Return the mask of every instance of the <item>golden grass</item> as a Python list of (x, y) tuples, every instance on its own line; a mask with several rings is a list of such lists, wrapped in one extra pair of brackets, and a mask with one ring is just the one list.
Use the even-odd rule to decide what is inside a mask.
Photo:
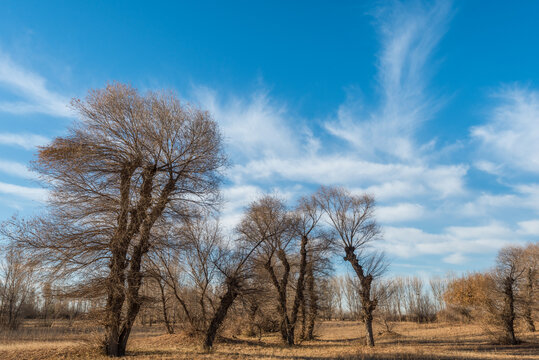
[[(524, 343), (516, 346), (505, 346), (493, 345), (478, 326), (441, 323), (429, 324), (400, 323), (396, 325), (393, 333), (380, 333), (376, 336), (377, 344), (374, 349), (364, 346), (363, 327), (358, 322), (323, 322), (318, 330), (319, 337), (314, 341), (304, 342), (298, 346), (288, 347), (281, 344), (276, 334), (264, 335), (261, 340), (244, 337), (220, 339), (211, 353), (203, 352), (196, 341), (181, 334), (167, 335), (155, 326), (151, 328), (138, 328), (130, 339), (127, 359), (301, 359), (418, 359), (422, 360), (433, 359), (443, 360), (456, 359), (539, 359), (539, 334), (518, 333)], [(92, 334), (60, 331), (56, 339), (7, 339), (0, 334), (0, 359), (107, 359), (100, 354), (95, 341), (88, 341)]]

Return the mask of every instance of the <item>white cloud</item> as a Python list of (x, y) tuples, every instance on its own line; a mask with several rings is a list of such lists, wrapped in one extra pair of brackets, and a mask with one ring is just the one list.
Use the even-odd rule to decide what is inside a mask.
[(68, 117), (72, 116), (72, 112), (68, 109), (69, 99), (47, 88), (45, 79), (38, 75), (16, 64), (5, 54), (0, 52), (0, 86), (7, 88), (13, 95), (19, 96), (22, 100), (8, 102), (4, 101), (0, 103), (0, 111), (16, 114), (37, 113), (41, 113), (56, 116)]
[(409, 197), (420, 194), (441, 198), (449, 196), (461, 195), (465, 192), (463, 179), (467, 172), (467, 167), (460, 165), (447, 166), (443, 165), (431, 167), (419, 164), (411, 165), (396, 163), (385, 164), (361, 160), (347, 153), (339, 153), (330, 155), (308, 155), (304, 157), (279, 158), (273, 157), (250, 161), (244, 165), (237, 165), (231, 171), (237, 179), (244, 181), (250, 179), (276, 179), (276, 176), (286, 180), (298, 182), (307, 182), (312, 184), (335, 185), (344, 185), (352, 187), (359, 187), (384, 199), (395, 197)]
[(501, 164), (497, 164), (489, 161), (482, 160), (474, 163), (474, 166), (478, 169), (485, 172), (495, 175), (501, 175), (502, 173), (503, 167)]
[(404, 258), (411, 258), (423, 255), (445, 255), (443, 260), (449, 263), (457, 263), (465, 260), (467, 255), (480, 255), (493, 254), (505, 245), (519, 243), (523, 243), (522, 239), (517, 232), (506, 226), (492, 221), (489, 225), (477, 226), (458, 226), (448, 227), (438, 234), (426, 232), (417, 228), (384, 226), (384, 241), (379, 244), (389, 253)]
[(36, 174), (30, 171), (26, 165), (16, 162), (4, 160), (0, 159), (0, 172), (2, 172), (19, 177), (30, 179), (38, 178)]
[[(337, 116), (337, 121), (326, 123), (326, 127), (332, 134), (348, 141), (361, 150), (361, 153), (373, 156), (377, 153), (390, 155), (396, 158), (410, 160), (419, 156), (413, 137), (417, 128), (434, 114), (439, 106), (425, 93), (429, 70), (427, 63), (441, 38), (445, 34), (448, 22), (451, 16), (451, 3), (447, 1), (439, 1), (430, 7), (404, 5), (398, 2), (386, 7), (380, 8), (375, 16), (381, 36), (382, 46), (378, 61), (378, 80), (382, 97), (381, 107), (371, 112), (365, 112), (357, 100), (347, 102), (340, 107)], [(440, 103), (440, 98), (435, 102)]]
[(253, 185), (233, 185), (224, 188), (222, 192), (224, 200), (224, 205), (221, 211), (220, 222), (226, 231), (231, 231), (240, 221), (244, 211), (250, 203), (256, 200), (263, 195), (269, 193), (277, 196), (285, 201), (289, 202), (297, 195), (301, 188), (302, 187), (282, 188), (276, 187), (272, 189), (265, 190), (260, 187)]
[(539, 234), (539, 220), (527, 220), (529, 221), (524, 221), (518, 222), (519, 228), (520, 226), (519, 233), (526, 235), (538, 236)]
[(531, 210), (539, 214), (539, 184), (530, 183), (528, 184), (520, 184), (511, 186), (511, 191), (496, 194), (490, 193), (482, 193), (472, 200), (461, 205), (458, 210), (464, 215), (471, 217), (478, 217), (493, 216), (497, 214), (504, 216), (511, 213), (515, 210)]
[(43, 136), (35, 134), (21, 133), (0, 133), (0, 144), (21, 147), (27, 150), (31, 150), (39, 146), (47, 144), (50, 140)]
[(423, 218), (425, 214), (425, 210), (423, 206), (419, 204), (407, 203), (400, 203), (390, 206), (379, 206), (376, 211), (376, 217), (380, 222), (385, 223), (393, 223), (405, 221), (416, 220)]
[(238, 186), (232, 186), (224, 188), (222, 192), (224, 203), (220, 218), (220, 223), (224, 228), (225, 230), (230, 231), (238, 224), (240, 220), (245, 207), (263, 193), (262, 189), (256, 186), (250, 185), (240, 185)]
[(500, 167), (500, 162), (506, 167), (535, 173), (539, 173), (539, 125), (539, 91), (515, 86), (500, 92), (497, 96), (501, 101), (493, 110), (491, 117), (486, 124), (472, 128), (471, 135), (480, 141), (485, 153), (484, 157), (493, 157), (496, 167)]
[(460, 253), (456, 252), (458, 253), (454, 253), (443, 258), (443, 261), (450, 264), (462, 264), (469, 260), (468, 259)]
[(223, 131), (225, 140), (232, 151), (240, 154), (249, 158), (261, 156), (290, 156), (295, 154), (298, 149), (299, 141), (294, 136), (290, 128), (291, 121), (287, 117), (287, 110), (285, 106), (272, 102), (267, 93), (263, 91), (256, 92), (248, 99), (232, 96), (225, 101), (217, 96), (216, 91), (203, 87), (197, 87), (194, 93), (195, 98), (203, 108), (208, 110), (219, 123)]
[(20, 197), (40, 202), (45, 202), (48, 197), (48, 192), (46, 189), (40, 188), (29, 187), (12, 184), (0, 182), (0, 193), (17, 196)]

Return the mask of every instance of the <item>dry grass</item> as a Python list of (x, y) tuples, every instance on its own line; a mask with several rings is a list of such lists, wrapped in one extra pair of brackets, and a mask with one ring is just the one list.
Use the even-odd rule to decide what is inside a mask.
[[(128, 358), (147, 359), (366, 359), (438, 359), (442, 360), (457, 359), (539, 359), (539, 334), (519, 333), (523, 343), (517, 346), (503, 346), (493, 345), (477, 325), (435, 324), (418, 325), (411, 323), (396, 324), (394, 333), (377, 334), (377, 346), (373, 349), (366, 347), (363, 343), (363, 329), (361, 324), (350, 322), (324, 322), (319, 328), (317, 340), (306, 342), (294, 347), (283, 346), (276, 335), (266, 335), (261, 340), (245, 337), (220, 339), (211, 353), (204, 353), (196, 341), (183, 335), (163, 335), (163, 331), (158, 327), (136, 329), (128, 345)], [(50, 328), (45, 330), (28, 330), (32, 326), (26, 326), (19, 332), (19, 338), (14, 334), (0, 334), (0, 359), (107, 359), (98, 351), (96, 330), (79, 324), (79, 326)]]

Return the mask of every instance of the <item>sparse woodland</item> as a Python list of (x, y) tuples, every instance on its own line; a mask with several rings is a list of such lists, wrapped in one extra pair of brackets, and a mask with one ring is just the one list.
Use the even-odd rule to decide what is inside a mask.
[[(130, 338), (141, 329), (157, 329), (175, 339), (191, 339), (203, 358), (231, 338), (255, 342), (272, 333), (281, 345), (295, 349), (297, 356), (315, 346), (321, 330), (333, 324), (361, 323), (356, 329), (357, 347), (378, 348), (378, 339), (399, 335), (400, 329), (410, 323), (425, 324), (445, 323), (479, 327), (490, 343), (522, 346), (521, 333), (531, 334), (536, 343), (530, 352), (537, 351), (539, 311), (539, 244), (503, 247), (489, 271), (441, 277), (398, 277), (389, 275), (390, 262), (377, 245), (384, 233), (377, 223), (375, 198), (369, 194), (358, 194), (341, 187), (322, 187), (292, 203), (272, 194), (261, 195), (246, 207), (234, 230), (224, 229), (218, 218), (223, 201), (219, 192), (228, 163), (219, 126), (208, 112), (181, 102), (171, 93), (161, 92), (142, 94), (130, 86), (114, 83), (72, 103), (79, 116), (66, 135), (41, 148), (32, 166), (51, 193), (46, 208), (35, 217), (6, 219), (0, 230), (3, 245), (0, 262), (0, 328), (6, 339), (29, 326), (53, 332), (56, 324), (66, 324), (73, 332), (79, 326), (93, 330), (76, 332), (80, 338), (97, 342), (102, 355), (117, 357), (130, 353)], [(346, 274), (335, 270), (336, 265), (348, 270)]]

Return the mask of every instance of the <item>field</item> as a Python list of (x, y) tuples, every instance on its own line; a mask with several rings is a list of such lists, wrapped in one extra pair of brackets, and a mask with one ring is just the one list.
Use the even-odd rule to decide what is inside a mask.
[[(539, 335), (530, 333), (518, 333), (523, 343), (516, 346), (505, 346), (495, 345), (486, 337), (478, 326), (442, 323), (426, 324), (400, 323), (395, 326), (393, 333), (378, 333), (376, 348), (370, 349), (363, 344), (363, 330), (360, 323), (334, 321), (321, 323), (317, 339), (292, 347), (282, 346), (275, 334), (266, 335), (261, 338), (233, 337), (222, 337), (211, 353), (202, 352), (196, 341), (182, 334), (168, 335), (158, 326), (136, 328), (128, 345), (127, 359), (366, 359), (518, 359), (539, 359)], [(69, 328), (64, 324), (45, 329), (31, 324), (27, 324), (15, 333), (0, 333), (0, 359), (108, 359), (101, 355), (97, 346), (99, 335), (95, 328), (78, 326)]]

